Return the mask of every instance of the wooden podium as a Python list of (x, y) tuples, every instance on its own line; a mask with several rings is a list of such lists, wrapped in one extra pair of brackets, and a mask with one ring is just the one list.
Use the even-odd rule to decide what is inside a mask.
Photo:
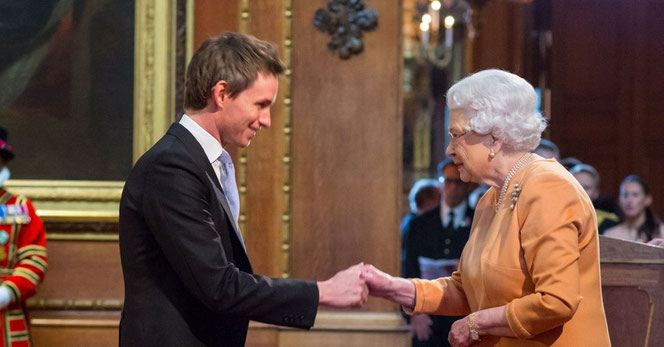
[(661, 346), (664, 340), (664, 248), (600, 236), (600, 252), (602, 287), (604, 303), (612, 346)]

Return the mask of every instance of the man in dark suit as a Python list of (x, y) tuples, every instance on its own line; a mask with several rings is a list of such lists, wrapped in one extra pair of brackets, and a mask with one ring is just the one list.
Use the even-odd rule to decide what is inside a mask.
[[(403, 241), (405, 245), (405, 255), (402, 267), (402, 277), (409, 278), (422, 278), (431, 279), (448, 276), (456, 269), (462, 251), (468, 239), (474, 211), (469, 205), (467, 198), (469, 193), (474, 189), (475, 185), (462, 182), (457, 168), (450, 158), (439, 165), (439, 176), (442, 183), (443, 192), (441, 205), (413, 218), (407, 225)], [(410, 328), (413, 336), (413, 346), (449, 346), (448, 336), (451, 325), (461, 317), (430, 316), (422, 314), (409, 317)]]
[(165, 136), (138, 160), (127, 179), (120, 203), (120, 247), (125, 286), (125, 302), (120, 325), (120, 346), (244, 346), (249, 319), (267, 323), (308, 329), (313, 325), (319, 304), (337, 307), (361, 306), (366, 300), (367, 292), (364, 280), (360, 278), (360, 265), (352, 266), (324, 282), (271, 278), (254, 274), (238, 227), (239, 201), (232, 163), (225, 148), (232, 146), (247, 147), (260, 127), (270, 127), (270, 108), (276, 97), (278, 86), (277, 76), (285, 70), (273, 45), (249, 36), (227, 33), (206, 41), (193, 56), (187, 71), (185, 98), (186, 113), (180, 122), (172, 125)]

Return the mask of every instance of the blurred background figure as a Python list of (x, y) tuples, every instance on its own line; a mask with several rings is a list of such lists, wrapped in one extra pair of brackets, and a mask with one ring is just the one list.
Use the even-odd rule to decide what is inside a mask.
[(546, 139), (542, 138), (538, 146), (530, 152), (537, 154), (542, 157), (546, 159), (553, 158), (560, 162), (560, 151), (557, 145), (551, 141)]
[(14, 153), (7, 141), (7, 131), (0, 126), (0, 318), (3, 328), (0, 333), (0, 346), (31, 346), (29, 319), (23, 302), (36, 293), (37, 285), (42, 282), (47, 268), (46, 233), (42, 220), (37, 216), (36, 211), (31, 202), (25, 197), (21, 195), (15, 195), (4, 189), (4, 184), (11, 174), (6, 164), (14, 158)]
[[(402, 238), (403, 236), (404, 229), (412, 218), (438, 206), (440, 204), (442, 192), (441, 191), (441, 184), (438, 180), (430, 178), (423, 178), (425, 179), (420, 179), (414, 183), (409, 192), (408, 199), (409, 201), (410, 211), (402, 220), (401, 224)], [(403, 242), (402, 244), (402, 250), (403, 248)]]
[(582, 163), (578, 158), (574, 157), (567, 157), (560, 160), (561, 165), (562, 165), (568, 170), (577, 165)]
[(623, 180), (620, 187), (619, 204), (621, 210), (624, 217), (623, 222), (612, 228), (606, 230), (605, 235), (611, 237), (631, 241), (644, 242), (648, 242), (656, 238), (664, 238), (664, 227), (659, 219), (655, 216), (650, 207), (652, 203), (652, 197), (646, 183), (638, 175), (630, 175)]
[(600, 176), (597, 170), (590, 165), (581, 163), (576, 165), (570, 169), (570, 173), (577, 179), (588, 195), (591, 199), (597, 215), (598, 230), (600, 234), (603, 234), (605, 230), (615, 226), (621, 221), (616, 213), (617, 211), (616, 205), (612, 198), (608, 196), (600, 194), (599, 186), (600, 182)]
[[(468, 202), (468, 195), (477, 185), (461, 181), (459, 172), (452, 159), (449, 158), (439, 164), (438, 170), (443, 192), (442, 199), (433, 209), (411, 219), (404, 229), (402, 244), (405, 250), (402, 266), (402, 276), (406, 278), (424, 278), (431, 279), (448, 276), (456, 270), (461, 253), (468, 239), (474, 211)], [(413, 336), (413, 346), (450, 346), (447, 340), (451, 324), (462, 317), (448, 316), (431, 316), (423, 314), (409, 317), (410, 329)]]

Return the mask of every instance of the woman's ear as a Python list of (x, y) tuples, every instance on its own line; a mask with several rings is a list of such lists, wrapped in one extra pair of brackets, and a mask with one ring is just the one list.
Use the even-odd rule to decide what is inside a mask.
[(645, 198), (644, 202), (644, 206), (649, 207), (651, 206), (652, 202), (652, 195), (647, 195)]
[(493, 135), (488, 139), (489, 143), (486, 145), (493, 151), (491, 152), (498, 153), (502, 148), (503, 144), (503, 140), (495, 137)]

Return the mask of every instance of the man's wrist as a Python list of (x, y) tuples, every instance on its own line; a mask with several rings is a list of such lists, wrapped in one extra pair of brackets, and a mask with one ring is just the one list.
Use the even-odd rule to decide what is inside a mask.
[(319, 305), (323, 305), (327, 304), (328, 297), (327, 296), (327, 286), (326, 281), (318, 281), (317, 284), (319, 296)]

